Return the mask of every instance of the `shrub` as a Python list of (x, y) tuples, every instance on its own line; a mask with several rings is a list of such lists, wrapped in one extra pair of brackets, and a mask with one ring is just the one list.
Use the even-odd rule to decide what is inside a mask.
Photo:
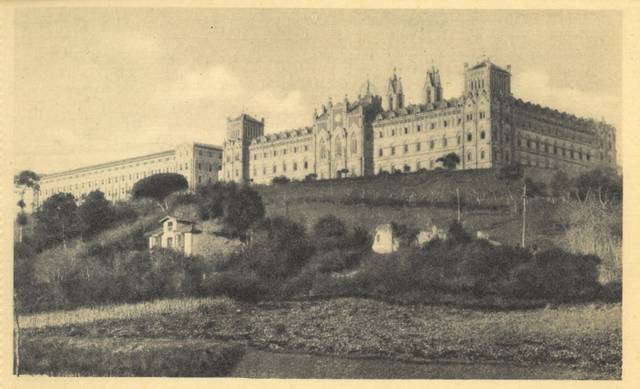
[(290, 182), (290, 180), (288, 177), (284, 176), (277, 176), (272, 179), (272, 184), (285, 184)]
[(316, 238), (337, 237), (343, 236), (348, 232), (345, 223), (340, 219), (333, 215), (329, 214), (320, 218), (316, 223), (313, 228)]

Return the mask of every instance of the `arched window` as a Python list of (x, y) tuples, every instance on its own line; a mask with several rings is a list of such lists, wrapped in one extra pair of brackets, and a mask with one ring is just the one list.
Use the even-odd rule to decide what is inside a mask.
[(483, 149), (480, 154), (480, 159), (483, 160), (484, 160), (485, 156), (485, 152)]
[(335, 156), (338, 157), (342, 156), (342, 146), (341, 141), (339, 137), (336, 137), (335, 142)]
[(326, 150), (325, 141), (323, 140), (321, 140), (320, 145), (320, 159), (325, 159), (326, 157)]
[(358, 149), (358, 144), (357, 139), (354, 133), (352, 133), (351, 136), (351, 152), (352, 154), (356, 154)]
[(483, 131), (485, 130), (481, 131), (480, 136), (481, 139), (485, 139), (486, 135), (485, 131)]
[(467, 161), (471, 161), (472, 159), (472, 154), (469, 152), (467, 155)]

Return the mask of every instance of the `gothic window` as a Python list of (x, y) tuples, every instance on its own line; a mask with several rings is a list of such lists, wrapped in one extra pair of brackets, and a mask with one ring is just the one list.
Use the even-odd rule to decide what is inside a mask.
[(485, 151), (483, 149), (480, 154), (480, 159), (483, 160), (484, 160), (485, 155)]
[(352, 154), (356, 154), (358, 151), (357, 139), (354, 133), (352, 133), (351, 136), (351, 152)]
[(471, 161), (472, 157), (472, 154), (469, 152), (467, 155), (467, 161)]
[(342, 156), (342, 146), (341, 141), (339, 137), (338, 136), (335, 140), (335, 153), (336, 157), (338, 157)]
[(486, 135), (485, 131), (483, 131), (485, 130), (481, 131), (480, 136), (481, 139), (485, 139)]
[(324, 140), (321, 140), (320, 145), (320, 159), (325, 159), (326, 157), (326, 149)]

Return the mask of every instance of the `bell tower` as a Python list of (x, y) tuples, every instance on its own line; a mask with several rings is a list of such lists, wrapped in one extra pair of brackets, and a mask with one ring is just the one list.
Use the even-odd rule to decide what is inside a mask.
[(396, 70), (395, 67), (393, 75), (389, 80), (388, 84), (387, 97), (387, 110), (395, 110), (400, 109), (404, 107), (404, 98), (402, 85), (401, 78), (397, 77)]
[(439, 70), (434, 67), (429, 71), (427, 71), (426, 81), (424, 87), (425, 99), (425, 103), (427, 104), (440, 102), (442, 99), (442, 88), (439, 74)]

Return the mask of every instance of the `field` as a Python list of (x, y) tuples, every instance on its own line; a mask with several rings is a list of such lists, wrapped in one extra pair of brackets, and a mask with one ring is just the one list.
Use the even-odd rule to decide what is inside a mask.
[[(305, 364), (305, 354), (355, 358), (373, 358), (417, 364), (424, 367), (436, 363), (453, 363), (463, 377), (465, 364), (471, 368), (488, 364), (535, 369), (548, 372), (561, 371), (556, 377), (606, 378), (615, 379), (621, 376), (621, 313), (619, 304), (562, 306), (536, 310), (492, 312), (429, 306), (403, 306), (362, 299), (350, 298), (319, 301), (243, 304), (226, 299), (177, 300), (104, 308), (94, 314), (87, 310), (77, 314), (66, 312), (63, 321), (59, 313), (46, 313), (22, 317), (21, 348), (20, 353), (24, 374), (130, 375), (126, 365), (105, 366), (120, 359), (107, 357), (121, 349), (138, 350), (138, 359), (147, 361), (145, 375), (202, 375), (204, 370), (222, 375), (238, 373), (228, 364), (237, 363), (246, 376), (265, 376), (258, 371), (242, 370), (243, 358), (238, 356), (248, 349), (269, 353), (294, 353), (302, 356), (294, 362)], [(187, 367), (178, 373), (154, 360), (170, 353), (180, 360), (186, 351), (204, 368)], [(103, 361), (101, 367), (84, 365), (75, 359), (83, 357)], [(198, 357), (201, 353), (221, 355), (217, 367), (209, 359)], [(261, 354), (251, 351), (244, 357), (260, 359)], [(109, 339), (118, 339), (117, 344), (102, 348)], [(494, 378), (510, 375), (497, 369)], [(54, 354), (46, 351), (57, 348), (66, 352)], [(264, 369), (274, 368), (262, 358)], [(184, 344), (201, 344), (192, 349)], [(46, 354), (47, 358), (34, 358)]]
[[(377, 225), (393, 221), (422, 228), (426, 228), (433, 224), (444, 228), (457, 218), (457, 202), (456, 191), (460, 192), (462, 220), (469, 231), (484, 230), (503, 244), (520, 245), (522, 221), (521, 215), (513, 212), (513, 205), (520, 205), (520, 188), (509, 191), (497, 177), (497, 172), (493, 170), (475, 170), (471, 171), (433, 171), (381, 177), (367, 177), (339, 180), (266, 186), (257, 188), (266, 206), (268, 216), (286, 216), (306, 225), (308, 229), (321, 217), (327, 214), (334, 214), (349, 224), (362, 226), (372, 232)], [(529, 200), (529, 211), (527, 219), (527, 241), (529, 245), (546, 246), (557, 239), (561, 232), (551, 218), (555, 211), (555, 204), (540, 197)], [(548, 172), (535, 172), (528, 173), (541, 182), (549, 181)]]

